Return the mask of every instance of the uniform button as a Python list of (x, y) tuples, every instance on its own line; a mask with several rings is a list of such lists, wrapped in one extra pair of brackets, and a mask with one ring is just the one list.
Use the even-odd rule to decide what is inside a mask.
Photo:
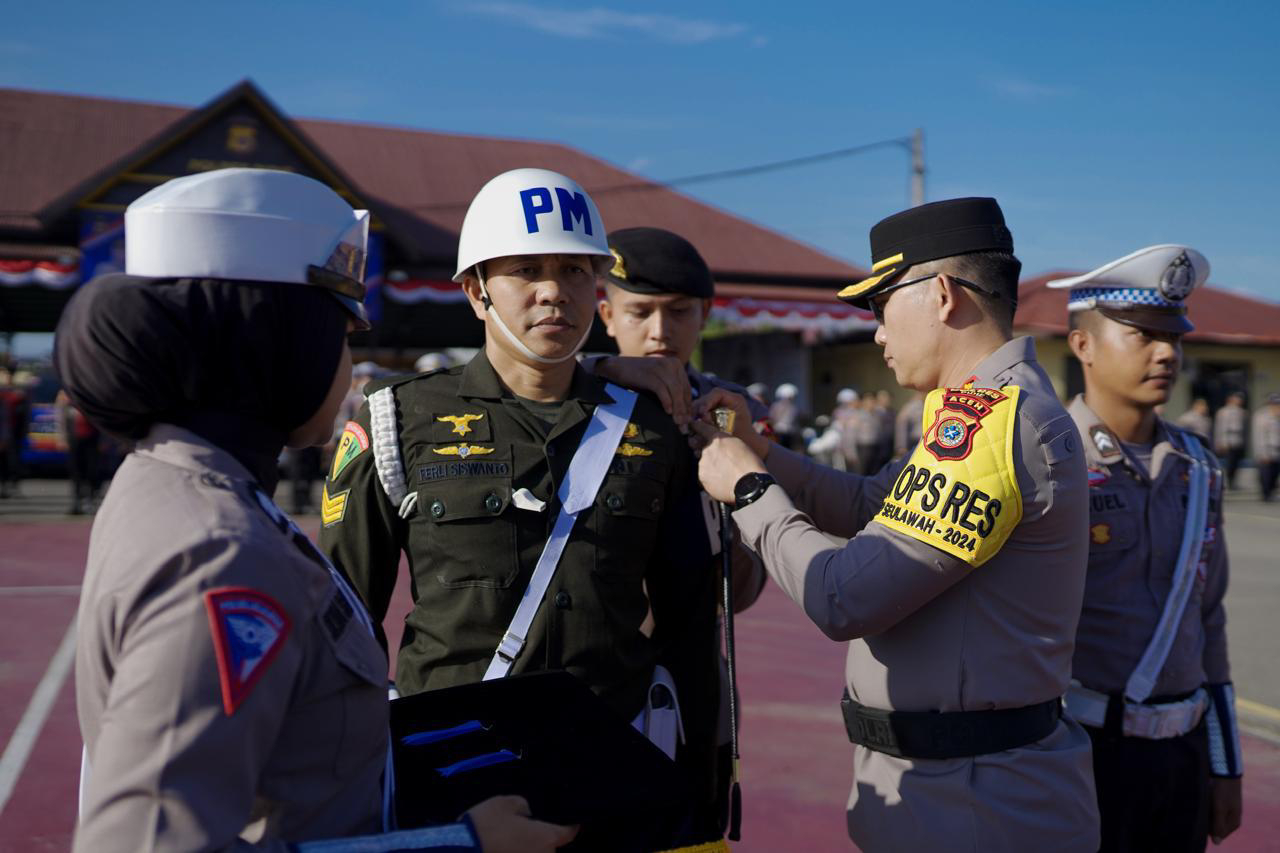
[(662, 502), (660, 498), (655, 498), (651, 503), (651, 512), (655, 514), (660, 514), (662, 507)]
[(498, 514), (501, 510), (502, 506), (502, 502), (496, 493), (490, 493), (485, 499), (484, 506), (492, 514)]
[(612, 511), (618, 511), (622, 509), (623, 505), (623, 500), (617, 493), (610, 493), (606, 499), (606, 506)]
[(570, 594), (564, 591), (561, 591), (556, 594), (554, 601), (555, 605), (558, 609), (569, 609), (572, 604), (572, 599)]
[(553, 458), (556, 454), (555, 446), (551, 445), (546, 447), (546, 454), (548, 458)]
[(441, 500), (436, 500), (431, 503), (430, 509), (432, 516), (437, 519), (442, 517), (445, 513), (446, 509), (444, 504)]

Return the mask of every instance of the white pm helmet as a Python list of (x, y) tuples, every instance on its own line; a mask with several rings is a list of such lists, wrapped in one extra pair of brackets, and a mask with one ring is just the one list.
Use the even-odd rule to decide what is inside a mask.
[(495, 258), (520, 255), (561, 254), (589, 255), (599, 258), (598, 267), (612, 261), (606, 229), (594, 201), (574, 180), (546, 169), (522, 168), (503, 173), (493, 178), (480, 189), (467, 211), (460, 233), (455, 281), (460, 283), (465, 272), (481, 262)]
[(210, 278), (319, 285), (330, 291), (354, 316), (363, 329), (369, 326), (363, 303), (369, 212), (357, 211), (325, 184), (301, 175), (269, 169), (233, 168), (210, 171), (173, 179), (150, 190), (127, 207), (125, 215), (126, 273), (151, 278)]
[[(479, 191), (468, 209), (460, 232), (457, 270), (453, 280), (460, 283), (467, 272), (490, 259), (524, 255), (566, 254), (591, 256), (597, 275), (614, 262), (607, 242), (607, 232), (596, 205), (578, 184), (564, 175), (544, 169), (523, 168), (505, 172), (493, 178)], [(590, 323), (572, 351), (557, 358), (549, 358), (536, 354), (512, 332), (492, 304), (483, 273), (478, 275), (485, 309), (508, 340), (530, 360), (543, 364), (557, 364), (573, 358), (590, 335)]]

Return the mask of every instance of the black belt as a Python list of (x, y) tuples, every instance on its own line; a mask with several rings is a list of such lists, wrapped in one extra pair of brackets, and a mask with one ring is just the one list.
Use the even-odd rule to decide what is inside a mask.
[(1053, 731), (1061, 714), (1061, 700), (1055, 699), (1019, 708), (977, 711), (943, 712), (929, 711), (923, 712), (891, 711), (869, 708), (853, 700), (846, 691), (841, 704), (847, 732), (851, 742), (882, 753), (904, 758), (941, 759), (976, 756), (1016, 748), (1042, 739)]

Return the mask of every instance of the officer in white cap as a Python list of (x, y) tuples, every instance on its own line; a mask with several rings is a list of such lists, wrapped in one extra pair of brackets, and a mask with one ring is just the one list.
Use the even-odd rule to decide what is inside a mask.
[(79, 722), (85, 745), (76, 851), (291, 850), (325, 849), (549, 850), (570, 840), (574, 830), (530, 821), (523, 799), (487, 800), (454, 825), (388, 834), (391, 773), (385, 681), (388, 662), (358, 596), (272, 499), (279, 450), (325, 442), (352, 370), (346, 334), (367, 325), (361, 300), (368, 216), (313, 179), (277, 171), (231, 169), (175, 179), (142, 196), (126, 210), (127, 275), (111, 274), (83, 286), (62, 315), (55, 344), (55, 364), (73, 404), (102, 430), (137, 443), (119, 469), (96, 518), (77, 620), (76, 689)]
[[(575, 359), (590, 330), (596, 307), (596, 276), (613, 265), (605, 225), (588, 193), (565, 175), (541, 169), (516, 169), (493, 178), (476, 194), (462, 224), (456, 276), (485, 332), (485, 346), (468, 364), (369, 385), (367, 403), (350, 426), (349, 455), (334, 461), (324, 494), (322, 547), (352, 580), (378, 622), (387, 612), (402, 553), (407, 553), (415, 599), (398, 656), (396, 683), (402, 695), (538, 670), (567, 669), (670, 754), (674, 752), (679, 730), (674, 692), (659, 663), (673, 651), (667, 639), (689, 634), (688, 624), (716, 618), (686, 606), (676, 562), (665, 552), (668, 509), (693, 481), (686, 441), (655, 399), (625, 391), (584, 370)], [(594, 839), (599, 849), (621, 850), (640, 837)], [(656, 627), (649, 636), (642, 629), (651, 607)]]
[(1218, 842), (1237, 828), (1241, 818), (1241, 762), (1228, 657), (1224, 604), (1229, 564), (1222, 522), (1222, 470), (1204, 438), (1160, 418), (1155, 410), (1168, 400), (1181, 366), (1181, 338), (1194, 329), (1187, 317), (1186, 298), (1209, 277), (1209, 264), (1201, 253), (1179, 244), (1146, 247), (1083, 275), (1050, 282), (1048, 287), (1069, 289), (1069, 345), (1083, 367), (1086, 391), (1068, 407), (1084, 439), (1090, 486), (1089, 567), (1066, 707), (1090, 733), (1102, 824), (1102, 850), (1203, 851), (1208, 835)]

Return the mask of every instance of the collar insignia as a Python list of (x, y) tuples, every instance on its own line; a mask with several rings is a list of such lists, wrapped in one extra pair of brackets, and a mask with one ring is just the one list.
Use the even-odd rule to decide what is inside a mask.
[(433, 448), (433, 453), (440, 455), (451, 456), (458, 456), (465, 459), (471, 455), (486, 455), (494, 452), (495, 448), (478, 446), (462, 443), (455, 446), (449, 446)]
[(1118, 441), (1107, 427), (1101, 424), (1096, 424), (1089, 429), (1089, 435), (1100, 455), (1105, 456), (1117, 455), (1121, 452)]
[(446, 415), (437, 417), (436, 420), (440, 422), (452, 424), (453, 428), (452, 433), (460, 436), (464, 436), (473, 430), (469, 423), (484, 418), (484, 413), (479, 414)]
[(642, 456), (651, 456), (653, 451), (639, 446), (626, 443), (621, 443), (614, 455), (620, 455), (625, 457)]

